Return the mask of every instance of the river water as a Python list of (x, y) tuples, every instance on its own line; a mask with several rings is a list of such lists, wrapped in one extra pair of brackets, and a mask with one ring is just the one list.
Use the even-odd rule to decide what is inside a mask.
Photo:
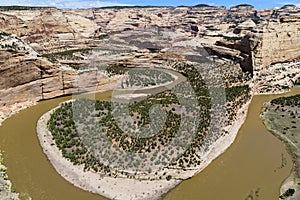
[[(190, 179), (183, 182), (164, 197), (163, 200), (197, 200), (201, 199), (208, 200), (243, 200), (252, 195), (253, 197), (258, 196), (257, 199), (268, 200), (278, 199), (280, 185), (289, 174), (292, 167), (291, 159), (282, 143), (267, 131), (260, 120), (259, 115), (263, 103), (272, 99), (284, 95), (268, 95), (264, 96), (255, 96), (252, 100), (246, 121), (240, 130), (236, 139), (232, 146), (223, 154), (210, 164), (207, 168), (197, 175)], [(21, 199), (28, 199), (28, 195), (34, 200), (102, 200), (106, 198), (82, 190), (73, 186), (62, 178), (54, 169), (43, 153), (38, 141), (36, 134), (36, 123), (40, 116), (60, 103), (72, 97), (62, 97), (54, 99), (40, 102), (35, 106), (22, 111), (5, 121), (0, 128), (0, 149), (3, 150), (4, 162), (8, 169), (8, 174), (16, 190), (21, 194)], [(111, 94), (110, 92), (105, 92), (97, 98), (109, 99)], [(295, 88), (284, 96), (300, 93), (300, 88)]]

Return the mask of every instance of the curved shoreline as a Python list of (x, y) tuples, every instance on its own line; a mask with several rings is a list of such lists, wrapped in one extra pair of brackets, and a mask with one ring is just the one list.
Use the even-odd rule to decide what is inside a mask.
[[(270, 102), (266, 102), (268, 103), (265, 103), (262, 111), (260, 115), (261, 120), (262, 120), (265, 127), (269, 132), (277, 138), (283, 143), (284, 143), (286, 149), (289, 154), (292, 158), (294, 153), (292, 149), (297, 148), (293, 142), (288, 138), (281, 134), (282, 133), (278, 130), (273, 128), (270, 120), (266, 115), (268, 112), (270, 108)], [(295, 162), (293, 159), (293, 166), (289, 175), (286, 179), (282, 181), (279, 191), (280, 191), (280, 195), (284, 194), (288, 189), (292, 188), (296, 190), (296, 191), (293, 196), (285, 198), (288, 199), (295, 199), (295, 200), (300, 198), (299, 187), (299, 185), (297, 179), (298, 179), (295, 174)], [(284, 93), (278, 93), (281, 94), (287, 94), (287, 92), (282, 92)], [(300, 88), (299, 86), (295, 86), (294, 88)], [(294, 96), (292, 95), (288, 95), (285, 97)], [(273, 99), (280, 98), (278, 97), (277, 97)]]
[[(167, 192), (178, 184), (184, 179), (189, 178), (200, 172), (212, 162), (216, 158), (221, 154), (226, 151), (229, 146), (233, 143), (235, 139), (239, 129), (243, 124), (248, 112), (248, 107), (252, 100), (252, 98), (239, 110), (237, 119), (232, 125), (227, 127), (229, 134), (227, 134), (218, 139), (212, 147), (210, 151), (206, 153), (205, 159), (200, 166), (200, 168), (186, 171), (186, 173), (181, 175), (184, 178), (178, 180), (172, 179), (173, 183), (166, 181), (167, 187), (159, 188), (159, 193), (155, 196), (150, 195), (150, 193), (154, 194), (158, 193), (154, 188), (154, 192), (146, 189), (146, 192), (140, 196), (136, 195), (128, 196), (129, 199), (141, 199), (139, 198), (148, 199), (154, 199), (159, 198), (159, 196)], [(123, 187), (122, 191), (128, 192), (128, 188), (124, 188), (123, 186), (128, 184), (124, 178), (117, 178), (119, 179), (104, 177), (106, 178), (99, 178), (100, 175), (95, 173), (87, 173), (88, 175), (95, 176), (99, 179), (103, 179), (102, 182), (108, 190), (101, 186), (101, 188), (97, 188), (92, 185), (88, 185), (86, 180), (77, 178), (82, 176), (79, 172), (79, 175), (74, 174), (74, 172), (79, 171), (83, 171), (83, 166), (75, 166), (71, 172), (72, 176), (74, 175), (74, 177), (69, 177), (71, 175), (65, 172), (65, 176), (63, 173), (58, 173), (62, 176), (69, 182), (76, 186), (93, 193), (97, 193), (103, 196), (111, 198), (118, 198), (114, 193), (119, 192), (113, 189), (114, 188), (121, 189), (114, 183), (122, 182), (121, 186)], [(153, 183), (154, 187), (160, 184), (160, 181), (146, 181), (132, 180), (128, 182), (135, 187), (134, 194), (141, 188), (143, 189), (145, 184)], [(54, 152), (54, 158), (57, 162), (58, 168), (59, 165), (64, 171), (66, 167), (60, 165), (59, 159), (64, 160), (61, 164), (69, 165), (73, 167), (73, 164), (66, 159), (61, 156), (61, 152), (56, 148), (57, 155), (56, 156)], [(47, 139), (47, 134), (49, 134), (47, 128), (47, 120), (44, 119), (46, 130), (45, 134), (40, 133), (42, 137), (39, 137), (40, 141), (43, 141), (43, 138)], [(48, 143), (50, 154), (52, 148), (57, 147), (54, 145), (50, 145), (53, 143), (51, 133), (48, 136)], [(41, 142), (44, 151), (53, 166), (53, 162), (49, 158), (47, 150), (43, 146), (43, 142)], [(132, 184), (133, 182), (140, 183), (137, 187)], [(124, 193), (123, 196), (119, 196), (121, 199), (125, 197)], [(112, 188), (109, 188), (108, 183), (111, 184)], [(44, 116), (42, 116), (39, 121), (40, 122)], [(170, 170), (175, 174), (176, 171)], [(54, 166), (57, 172), (59, 170)], [(108, 191), (112, 191), (112, 193), (106, 192)], [(58, 156), (62, 158), (55, 158)], [(151, 188), (152, 186), (147, 187)]]
[(57, 108), (54, 108), (46, 113), (38, 120), (37, 127), (37, 132), (40, 143), (44, 152), (51, 163), (59, 174), (65, 179), (72, 184), (89, 192), (96, 193), (111, 199), (156, 199), (177, 185), (181, 181), (173, 179), (169, 181), (165, 180), (143, 181), (131, 179), (104, 177), (97, 173), (91, 172), (90, 171), (84, 172), (84, 166), (74, 165), (72, 163), (62, 156), (61, 152), (56, 145), (52, 145), (53, 141), (51, 132), (47, 130), (47, 123), (50, 118), (51, 113)]
[[(291, 156), (291, 153), (289, 149), (289, 145), (291, 145), (289, 142), (281, 137), (279, 132), (275, 129), (272, 129), (269, 123), (270, 123), (268, 119), (265, 117), (263, 111), (260, 115), (260, 117), (264, 125), (269, 132), (277, 138), (283, 143), (284, 143), (286, 149), (289, 155)], [(280, 194), (282, 194), (288, 189), (292, 186), (297, 186), (297, 184), (295, 181), (294, 172), (293, 174), (294, 162), (293, 164), (293, 168), (292, 168), (289, 176), (284, 180), (282, 182), (279, 191), (280, 189)]]
[(211, 148), (204, 156), (203, 161), (200, 165), (198, 169), (196, 169), (194, 173), (189, 177), (191, 177), (199, 173), (203, 170), (213, 161), (227, 150), (232, 144), (236, 138), (237, 135), (241, 127), (244, 123), (246, 119), (248, 111), (249, 106), (252, 100), (253, 96), (251, 96), (251, 97), (237, 112), (237, 120), (236, 120), (230, 125), (223, 128), (229, 132), (226, 136), (221, 136), (218, 140), (214, 142), (214, 144)]
[(111, 199), (148, 199), (150, 200), (159, 198), (173, 188), (183, 180), (191, 177), (197, 174), (207, 167), (211, 162), (227, 150), (235, 140), (239, 130), (246, 118), (248, 110), (252, 97), (251, 97), (249, 101), (240, 108), (237, 113), (237, 120), (232, 123), (232, 125), (224, 128), (230, 133), (219, 138), (205, 155), (202, 159), (203, 161), (197, 169), (188, 170), (184, 172), (183, 171), (178, 175), (178, 170), (168, 169), (168, 174), (172, 174), (174, 178), (168, 181), (166, 180), (155, 180), (149, 181), (119, 178), (106, 177), (100, 175), (100, 174), (88, 171), (84, 172), (84, 166), (73, 165), (70, 161), (63, 157), (61, 152), (55, 144), (51, 133), (46, 126), (51, 114), (56, 108), (53, 109), (44, 114), (38, 121), (36, 129), (40, 144), (48, 159), (60, 175), (69, 182), (74, 185), (89, 192), (96, 193)]

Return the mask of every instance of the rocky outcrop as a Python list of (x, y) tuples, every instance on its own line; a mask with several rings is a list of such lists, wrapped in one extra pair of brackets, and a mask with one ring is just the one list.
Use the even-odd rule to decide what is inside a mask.
[[(239, 24), (232, 29), (227, 29), (222, 35), (218, 34), (219, 38), (214, 45), (209, 44), (206, 48), (212, 54), (238, 62), (244, 70), (254, 73), (254, 76), (259, 76), (264, 69), (274, 64), (279, 63), (290, 62), (300, 57), (300, 33), (299, 29), (300, 25), (300, 8), (295, 6), (286, 6), (280, 9), (268, 10), (265, 12), (271, 14), (263, 20), (261, 17), (258, 24), (254, 19), (249, 19)], [(234, 7), (231, 12), (237, 13), (240, 9), (244, 10), (247, 9), (251, 11), (245, 13), (244, 17), (250, 17), (252, 7), (245, 5), (242, 6)]]
[(35, 49), (41, 52), (46, 51), (54, 51), (58, 47), (63, 48), (70, 43), (67, 42), (70, 41), (74, 44), (82, 43), (86, 40), (94, 37), (97, 24), (89, 19), (80, 15), (75, 12), (71, 11), (64, 11), (53, 8), (48, 9), (29, 11), (9, 11), (0, 13), (0, 27), (2, 31), (12, 34), (15, 34), (28, 44), (32, 44)]
[[(19, 103), (21, 99), (38, 100), (51, 98), (72, 93), (74, 78), (78, 75), (76, 71), (68, 67), (62, 67), (63, 64), (82, 66), (88, 65), (86, 59), (90, 54), (78, 52), (75, 56), (69, 57), (64, 54), (54, 64), (45, 58), (39, 57), (37, 53), (47, 53), (60, 52), (67, 50), (94, 48), (104, 49), (100, 51), (102, 65), (118, 65), (122, 66), (135, 65), (147, 62), (162, 64), (164, 55), (158, 53), (171, 44), (165, 41), (157, 42), (159, 40), (153, 35), (159, 35), (161, 31), (167, 30), (180, 35), (172, 43), (194, 38), (201, 42), (209, 53), (217, 56), (221, 59), (228, 59), (240, 64), (243, 70), (253, 72), (256, 77), (263, 69), (273, 64), (290, 61), (299, 57), (300, 42), (299, 27), (299, 8), (295, 6), (285, 6), (279, 9), (270, 9), (263, 11), (256, 11), (252, 5), (241, 5), (232, 7), (228, 10), (224, 7), (220, 7), (204, 5), (198, 5), (193, 7), (154, 7), (90, 9), (82, 9), (74, 10), (70, 9), (60, 10), (54, 8), (30, 10), (6, 11), (0, 12), (0, 27), (5, 33), (1, 33), (0, 65), (1, 75), (0, 79), (1, 105)], [(129, 30), (141, 30), (151, 30), (157, 33), (150, 35), (145, 35), (140, 40), (134, 39), (135, 35)], [(108, 48), (126, 52), (107, 55), (104, 50)], [(7, 36), (6, 32), (17, 36)], [(102, 80), (107, 80), (104, 75)], [(124, 46), (124, 42), (130, 44)]]
[(299, 21), (299, 17), (300, 7), (293, 5), (287, 5), (275, 10), (274, 10), (271, 16), (271, 19), (274, 19), (275, 21), (279, 19), (280, 22), (290, 22)]
[[(15, 103), (18, 103), (29, 100), (39, 100), (44, 99), (44, 96), (51, 97), (51, 91), (55, 91), (55, 93), (60, 93), (62, 86), (59, 80), (59, 66), (52, 63), (45, 59), (37, 57), (37, 54), (29, 47), (20, 41), (17, 37), (8, 35), (7, 37), (2, 35), (1, 42), (2, 47), (0, 51), (0, 68), (1, 72), (0, 85), (1, 100), (0, 101), (2, 106), (8, 106)], [(59, 96), (54, 94), (53, 93), (52, 97)], [(51, 84), (52, 89), (48, 88)]]
[(245, 71), (249, 71), (247, 72), (253, 73), (253, 62), (252, 64), (253, 55), (252, 55), (256, 48), (259, 41), (257, 39), (256, 35), (251, 32), (248, 32), (245, 36), (241, 37), (236, 35), (230, 36), (225, 36), (223, 39), (216, 42), (215, 45), (210, 45), (206, 46), (207, 51), (211, 54), (217, 55), (221, 58), (226, 58), (240, 64), (240, 67)]
[(297, 81), (300, 77), (300, 62), (298, 61), (299, 62), (281, 63), (280, 63), (268, 66), (269, 67), (265, 70), (261, 71), (259, 76), (255, 76), (254, 78), (255, 82), (255, 92), (261, 94), (266, 94), (273, 93), (271, 94), (280, 93), (287, 91), (294, 86)]
[(249, 19), (251, 19), (255, 21), (258, 21), (259, 19), (258, 15), (257, 17), (257, 12), (254, 8), (254, 6), (246, 4), (239, 4), (241, 5), (234, 6), (230, 8), (226, 19), (228, 22), (232, 22), (237, 23), (235, 24), (241, 23)]
[(77, 71), (67, 66), (63, 66), (60, 64), (51, 62), (45, 58), (39, 57), (37, 53), (31, 48), (23, 43), (18, 37), (0, 33), (1, 36), (0, 41), (1, 45), (0, 52), (0, 115), (8, 116), (15, 111), (34, 104), (36, 102), (42, 100), (75, 93), (78, 92), (82, 92), (87, 88), (93, 88), (94, 90), (100, 90), (111, 85), (115, 78), (110, 78), (105, 74), (99, 74), (93, 80), (94, 81), (80, 85), (76, 82), (80, 77), (82, 81), (85, 79), (81, 77), (87, 76), (92, 77), (96, 72), (92, 70), (84, 71)]
[(254, 58), (253, 56), (254, 69), (258, 74), (262, 70), (267, 67), (273, 64), (280, 63), (289, 62), (287, 61), (292, 61), (300, 57), (300, 33), (299, 29), (300, 25), (300, 21), (290, 22), (279, 22), (269, 21), (263, 28), (261, 33), (259, 34), (260, 40), (258, 47), (255, 52), (253, 52)]
[(252, 19), (248, 19), (250, 20), (245, 21), (237, 26), (234, 30), (233, 32), (236, 34), (247, 34), (247, 33), (255, 28), (256, 28), (257, 25), (256, 24)]
[[(240, 83), (249, 82), (249, 77), (242, 73), (236, 73), (239, 69), (238, 64), (244, 71), (248, 71), (254, 74), (255, 89), (260, 93), (280, 92), (284, 89), (290, 88), (299, 77), (299, 63), (289, 62), (300, 57), (300, 8), (295, 6), (285, 6), (279, 9), (271, 9), (256, 11), (252, 5), (241, 5), (232, 7), (228, 10), (224, 7), (198, 5), (193, 7), (169, 7), (121, 8), (62, 10), (53, 8), (17, 11), (13, 10), (0, 12), (0, 63), (0, 122), (14, 113), (32, 105), (41, 100), (75, 93), (99, 91), (112, 88), (120, 77), (116, 76), (110, 77), (105, 73), (88, 67), (126, 66), (130, 67), (148, 64), (162, 64), (173, 59), (185, 62), (183, 55), (187, 53), (185, 48), (174, 48), (172, 53), (167, 51), (168, 47), (187, 41), (191, 41), (187, 46), (196, 41), (203, 44), (207, 52), (200, 50), (203, 55), (212, 58), (223, 67), (223, 74)], [(161, 40), (161, 31), (170, 31), (170, 35)], [(84, 68), (80, 70), (72, 69), (69, 65), (74, 65)], [(226, 81), (227, 86), (236, 84)], [(145, 30), (150, 30), (151, 34), (145, 34)], [(3, 184), (10, 191), (10, 185)], [(90, 49), (95, 49), (91, 54)]]
[[(105, 37), (124, 31), (140, 29), (152, 29), (173, 31), (177, 31), (185, 33), (189, 36), (197, 36), (221, 34), (228, 29), (227, 22), (231, 22), (234, 27), (237, 23), (241, 23), (249, 19), (254, 19), (254, 9), (243, 6), (234, 7), (228, 10), (223, 6), (219, 7), (215, 6), (202, 5), (198, 5), (193, 7), (149, 7), (117, 8), (97, 9), (59, 10), (54, 8), (31, 10), (21, 10), (15, 11), (13, 10), (0, 12), (0, 26), (2, 30), (8, 33), (17, 35), (36, 50), (42, 53), (47, 53), (69, 48), (78, 45), (94, 47)], [(245, 8), (247, 11), (246, 15), (244, 12)]]

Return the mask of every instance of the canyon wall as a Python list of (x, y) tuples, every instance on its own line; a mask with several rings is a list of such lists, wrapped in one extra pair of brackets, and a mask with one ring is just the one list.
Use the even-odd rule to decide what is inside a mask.
[[(105, 43), (106, 38), (112, 38), (117, 34), (121, 34), (121, 38), (131, 38), (126, 31), (130, 30), (151, 28), (158, 31), (165, 30), (183, 34), (178, 40), (195, 39), (202, 44), (209, 53), (216, 56), (221, 60), (230, 60), (239, 64), (246, 71), (253, 72), (254, 76), (257, 76), (271, 65), (295, 60), (300, 57), (300, 8), (295, 6), (286, 6), (279, 9), (271, 9), (256, 11), (252, 6), (246, 5), (234, 6), (228, 10), (224, 7), (219, 7), (203, 5), (198, 5), (193, 7), (157, 7), (135, 8), (118, 8), (73, 10), (69, 9), (61, 10), (53, 8), (29, 11), (24, 10), (20, 11), (13, 10), (0, 12), (0, 41), (0, 108), (4, 109), (11, 105), (28, 101), (37, 101), (70, 94), (74, 91), (74, 82), (79, 73), (94, 77), (89, 84), (109, 86), (114, 79), (104, 74), (100, 76), (92, 71), (79, 72), (68, 66), (71, 62), (85, 64), (85, 55), (79, 51), (79, 60), (60, 60), (53, 62), (40, 56), (46, 53), (50, 55), (56, 52), (62, 52), (66, 50), (98, 48)], [(143, 53), (146, 47), (142, 47), (139, 52), (135, 50), (130, 54), (120, 54), (118, 63), (135, 63), (148, 57), (159, 58), (159, 54), (147, 51), (147, 54)], [(123, 48), (121, 44), (116, 49), (116, 51)]]
[(268, 19), (262, 22), (260, 30), (256, 30), (255, 37), (256, 45), (252, 52), (253, 68), (254, 73), (253, 74), (254, 90), (258, 93), (279, 93), (285, 91), (294, 85), (300, 77), (300, 70), (299, 66), (300, 56), (300, 8), (295, 6), (285, 6), (280, 9), (274, 10)]
[(286, 62), (288, 61), (292, 61), (296, 59), (300, 58), (300, 20), (298, 21), (293, 21), (277, 22), (271, 21), (263, 27), (262, 32), (260, 32), (258, 37), (260, 38), (259, 45), (253, 53), (253, 63), (255, 71), (259, 71), (273, 64)]
[[(0, 69), (1, 74), (0, 81), (0, 107), (4, 106), (5, 107), (10, 106), (17, 103), (21, 103), (27, 101), (38, 101), (75, 93), (100, 91), (104, 89), (113, 87), (118, 77), (113, 77), (111, 78), (107, 75), (96, 70), (79, 71), (66, 67), (54, 64), (43, 58), (32, 58), (28, 59), (18, 56), (16, 60), (11, 57), (6, 57), (0, 56), (0, 63), (3, 64)], [(0, 51), (1, 56), (5, 54)]]
[(1, 40), (0, 50), (0, 122), (11, 114), (28, 106), (30, 106), (41, 100), (49, 99), (78, 92), (93, 91), (98, 91), (112, 87), (118, 78), (118, 77), (109, 78), (107, 74), (99, 73), (98, 70), (93, 70), (79, 71), (58, 63), (51, 63), (48, 59), (41, 57), (29, 46), (23, 43), (17, 36), (0, 33), (0, 42)]

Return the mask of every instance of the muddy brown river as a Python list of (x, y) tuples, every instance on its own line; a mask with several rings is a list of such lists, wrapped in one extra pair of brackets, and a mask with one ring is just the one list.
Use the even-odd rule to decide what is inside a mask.
[[(197, 175), (190, 179), (183, 182), (162, 198), (166, 200), (235, 200), (254, 199), (269, 200), (278, 199), (280, 185), (289, 174), (292, 167), (291, 159), (282, 143), (270, 133), (265, 128), (259, 117), (260, 110), (264, 102), (269, 101), (280, 96), (288, 96), (300, 93), (299, 87), (283, 95), (277, 95), (255, 96), (251, 102), (246, 121), (240, 130), (235, 141), (227, 151), (210, 164), (207, 168)], [(5, 121), (0, 128), (0, 148), (3, 152), (4, 162), (8, 169), (8, 175), (12, 182), (14, 187), (21, 195), (21, 199), (28, 199), (29, 195), (34, 200), (102, 200), (106, 198), (86, 192), (72, 185), (63, 179), (54, 169), (43, 153), (38, 141), (35, 130), (37, 121), (39, 117), (49, 110), (57, 106), (61, 102), (66, 101), (72, 97), (63, 97), (41, 102), (34, 106), (22, 111)], [(111, 95), (110, 91), (100, 94), (99, 98), (107, 99)]]

